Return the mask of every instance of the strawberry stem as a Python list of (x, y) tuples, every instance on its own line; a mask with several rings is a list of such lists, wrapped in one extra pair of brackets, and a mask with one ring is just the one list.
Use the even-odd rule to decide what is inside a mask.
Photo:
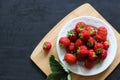
[(61, 48), (65, 48), (64, 47), (60, 42), (59, 45)]
[(94, 46), (93, 45), (91, 41), (89, 40), (88, 39), (87, 45), (90, 47)]
[(43, 48), (46, 48), (47, 46), (47, 44), (45, 42), (43, 45)]
[(102, 48), (99, 48), (96, 50), (96, 54), (100, 54), (102, 52)]
[(80, 31), (84, 30), (84, 25), (79, 25), (79, 27), (78, 27)]
[(93, 34), (94, 33), (94, 29), (92, 28), (90, 28), (89, 31), (90, 34)]
[(71, 29), (70, 32), (69, 30), (67, 35), (70, 36), (74, 36), (74, 33)]
[(81, 34), (79, 34), (79, 36), (82, 40), (83, 39), (83, 35)]

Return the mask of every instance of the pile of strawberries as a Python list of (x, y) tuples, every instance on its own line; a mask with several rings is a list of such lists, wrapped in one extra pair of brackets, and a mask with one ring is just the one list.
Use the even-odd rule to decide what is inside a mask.
[(69, 30), (67, 36), (68, 37), (64, 36), (59, 39), (59, 43), (60, 47), (65, 49), (66, 51), (65, 55), (64, 56), (64, 60), (68, 63), (72, 65), (77, 63), (78, 62), (84, 62), (84, 64), (85, 68), (90, 69), (94, 66), (96, 62), (100, 62), (100, 61), (105, 59), (107, 55), (107, 51), (109, 47), (109, 41), (107, 39), (107, 33), (108, 35), (107, 29), (103, 26), (99, 26), (101, 27), (97, 28), (94, 26), (85, 24), (84, 22), (78, 22), (75, 26), (75, 28), (70, 30), (70, 32)]

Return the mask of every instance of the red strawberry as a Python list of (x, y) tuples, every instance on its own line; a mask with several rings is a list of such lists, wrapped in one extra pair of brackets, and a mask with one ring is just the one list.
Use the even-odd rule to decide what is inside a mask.
[(104, 48), (107, 49), (108, 49), (110, 45), (109, 42), (110, 41), (106, 41), (102, 44), (104, 44)]
[(68, 31), (68, 38), (71, 40), (69, 41), (73, 41), (74, 42), (77, 38), (77, 34), (75, 30), (72, 30)]
[(44, 41), (43, 48), (45, 51), (49, 51), (51, 49), (52, 45), (50, 42), (46, 41), (45, 43)]
[(80, 46), (77, 50), (77, 54), (80, 54), (81, 57), (84, 57), (88, 55), (88, 50), (86, 46), (84, 45)]
[(87, 44), (89, 47), (93, 47), (95, 43), (95, 39), (92, 37), (90, 37), (87, 42)]
[(77, 60), (76, 56), (70, 53), (66, 53), (64, 56), (64, 59), (67, 63), (72, 64), (76, 64)]
[(102, 51), (104, 47), (102, 43), (96, 43), (94, 47), (94, 49), (96, 53), (96, 54), (100, 54)]
[(88, 25), (84, 28), (91, 34), (89, 35), (94, 36), (95, 35), (97, 31), (96, 28), (90, 25)]
[(96, 40), (100, 42), (102, 42), (104, 39), (101, 35), (97, 34), (96, 35)]
[(107, 35), (97, 34), (96, 35), (96, 40), (100, 42), (106, 41)]
[(66, 37), (61, 37), (59, 41), (60, 47), (66, 47), (70, 44), (70, 40)]
[(107, 50), (103, 49), (101, 55), (101, 60), (104, 60), (107, 56)]
[(83, 30), (85, 29), (85, 25), (87, 25), (83, 22), (78, 22), (75, 27), (75, 31), (78, 33), (79, 33)]
[(90, 25), (86, 25), (85, 27), (85, 31), (86, 29), (87, 31), (92, 27)]
[(91, 60), (96, 60), (97, 58), (97, 56), (93, 49), (90, 49), (89, 51), (88, 58)]
[(107, 37), (107, 29), (104, 27), (102, 26), (98, 28), (98, 31), (96, 35), (96, 39), (100, 42), (105, 41)]
[(80, 39), (77, 39), (75, 42), (75, 48), (77, 48), (85, 43)]
[(67, 46), (67, 51), (70, 52), (70, 51), (74, 51), (75, 47), (75, 45), (72, 41), (68, 47)]
[(107, 29), (103, 26), (102, 26), (98, 28), (98, 32), (96, 33), (101, 34), (105, 36), (107, 35)]
[(86, 40), (88, 40), (90, 36), (90, 34), (87, 30), (83, 30), (79, 35), (81, 39)]
[(85, 68), (89, 69), (93, 68), (94, 64), (94, 61), (88, 60), (87, 61), (86, 60), (84, 64)]
[(85, 57), (83, 57), (79, 54), (76, 54), (76, 57), (78, 61), (84, 61), (85, 59)]

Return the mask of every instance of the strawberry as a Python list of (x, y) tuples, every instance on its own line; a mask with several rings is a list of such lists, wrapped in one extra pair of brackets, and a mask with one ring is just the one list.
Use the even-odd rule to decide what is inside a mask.
[(87, 44), (89, 47), (93, 47), (95, 43), (95, 39), (93, 37), (89, 37), (88, 42), (87, 40)]
[(75, 27), (75, 30), (78, 34), (79, 33), (83, 30), (85, 29), (86, 24), (83, 22), (78, 22)]
[(89, 69), (93, 68), (94, 64), (94, 61), (88, 60), (87, 61), (86, 60), (84, 64), (85, 68)]
[(50, 42), (46, 41), (45, 43), (44, 41), (43, 48), (45, 51), (49, 51), (51, 49), (52, 45)]
[(89, 35), (94, 36), (95, 35), (97, 31), (96, 28), (90, 25), (88, 25), (84, 28), (91, 34)]
[(96, 53), (96, 54), (100, 54), (102, 51), (104, 47), (102, 43), (97, 43), (94, 45), (94, 49)]
[(105, 27), (101, 26), (102, 27), (99, 27), (96, 35), (96, 39), (100, 42), (105, 41), (107, 37), (107, 29)]
[(66, 37), (61, 37), (59, 41), (60, 48), (61, 47), (66, 47), (70, 44), (70, 40)]
[(96, 34), (96, 40), (99, 42), (101, 42), (105, 40), (105, 38), (102, 38), (104, 37), (98, 34)]
[(80, 55), (81, 54), (76, 54), (76, 57), (78, 61), (84, 61), (85, 59), (86, 58)]
[(85, 43), (80, 39), (77, 39), (75, 42), (75, 48), (77, 48)]
[(97, 34), (96, 35), (96, 39), (99, 43), (100, 42), (106, 41), (107, 35)]
[(81, 45), (77, 50), (77, 54), (78, 54), (82, 57), (84, 57), (88, 55), (88, 50), (86, 46), (85, 45)]
[(88, 58), (91, 60), (96, 60), (97, 58), (97, 56), (93, 49), (90, 49), (89, 51)]
[(69, 39), (71, 39), (69, 40), (74, 42), (77, 38), (77, 32), (75, 30), (71, 30), (67, 32), (69, 33), (67, 34)]
[(80, 38), (84, 40), (88, 40), (90, 36), (90, 33), (86, 30), (84, 30), (80, 33), (79, 34)]
[(107, 50), (103, 49), (101, 55), (101, 60), (102, 60), (106, 59), (107, 55)]
[(75, 45), (72, 41), (68, 47), (67, 46), (67, 51), (70, 52), (70, 51), (74, 51), (75, 47)]
[(85, 31), (86, 29), (88, 32), (91, 27), (91, 25), (86, 25), (85, 27)]
[(104, 41), (103, 45), (104, 43), (104, 48), (107, 49), (108, 49), (110, 45), (109, 42), (110, 41)]
[(101, 34), (105, 36), (107, 35), (107, 29), (103, 26), (102, 26), (98, 28), (98, 32), (96, 33)]
[(70, 53), (66, 53), (64, 56), (64, 59), (67, 63), (72, 64), (76, 64), (77, 60), (76, 56)]

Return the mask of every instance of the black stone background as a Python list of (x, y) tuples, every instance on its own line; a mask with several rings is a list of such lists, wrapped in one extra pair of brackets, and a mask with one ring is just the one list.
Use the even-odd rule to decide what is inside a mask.
[[(119, 28), (120, 22), (120, 0), (0, 0), (0, 80), (44, 80), (47, 78), (46, 77), (30, 59), (30, 56), (32, 52), (37, 45), (44, 36), (63, 18), (70, 12), (76, 8), (84, 3), (88, 2), (89, 3), (100, 12), (102, 16), (108, 20), (108, 22), (110, 22), (119, 33), (120, 31), (120, 26)], [(118, 65), (118, 66), (106, 80), (120, 80), (120, 65)]]

